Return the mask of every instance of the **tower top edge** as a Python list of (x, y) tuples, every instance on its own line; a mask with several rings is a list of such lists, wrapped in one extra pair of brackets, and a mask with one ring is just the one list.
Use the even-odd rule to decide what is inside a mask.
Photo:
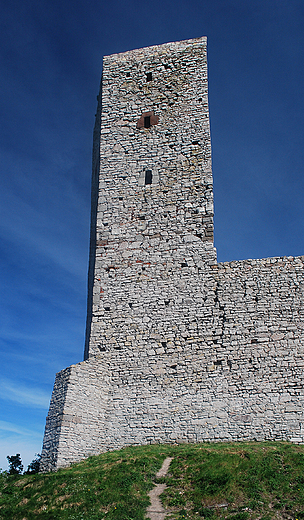
[(207, 43), (207, 36), (197, 38), (184, 40), (173, 42), (168, 42), (163, 44), (134, 49), (120, 53), (113, 54), (104, 56), (104, 61), (123, 61), (129, 59), (139, 58), (148, 54), (150, 55), (154, 53), (164, 52), (173, 50), (178, 51), (182, 51), (186, 48), (191, 46), (205, 46)]

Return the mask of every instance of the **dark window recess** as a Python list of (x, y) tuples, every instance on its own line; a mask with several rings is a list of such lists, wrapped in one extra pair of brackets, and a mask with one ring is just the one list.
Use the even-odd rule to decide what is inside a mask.
[(129, 302), (128, 304), (131, 309), (132, 309), (133, 305), (133, 303)]
[(145, 220), (145, 216), (144, 215), (140, 215), (142, 216), (139, 216), (140, 221), (141, 220)]
[(202, 98), (199, 98), (198, 101), (201, 102), (202, 102)]
[(161, 342), (162, 346), (165, 348), (167, 346), (167, 342)]
[(214, 363), (214, 365), (218, 366), (222, 365), (222, 360), (216, 360)]
[(119, 200), (122, 201), (123, 199), (123, 197), (119, 197)]
[(231, 370), (232, 364), (231, 360), (227, 360), (227, 365), (228, 365), (230, 370)]
[(182, 269), (184, 267), (188, 267), (188, 264), (186, 262), (184, 262), (182, 263), (181, 264)]
[(150, 116), (145, 116), (144, 119), (144, 128), (150, 128), (151, 126)]
[(128, 77), (130, 77), (130, 72), (127, 72), (126, 75)]
[(148, 82), (152, 81), (152, 72), (148, 72), (147, 74), (146, 72), (146, 81)]
[(170, 366), (170, 368), (175, 369), (176, 369), (177, 365), (174, 365)]
[(105, 347), (101, 347), (100, 344), (98, 347), (101, 352), (107, 351), (106, 350), (106, 348)]
[(152, 170), (146, 170), (145, 175), (145, 185), (152, 184)]
[(153, 110), (148, 112), (144, 112), (141, 116), (137, 123), (136, 127), (139, 129), (144, 128), (150, 128), (150, 127), (159, 123), (159, 116), (155, 115)]
[(105, 311), (110, 311), (110, 307), (105, 307), (105, 309), (104, 307)]
[(170, 302), (170, 300), (165, 300), (164, 302), (166, 307), (167, 306), (168, 306)]
[(199, 143), (199, 141), (193, 141), (192, 144), (194, 145), (198, 145)]

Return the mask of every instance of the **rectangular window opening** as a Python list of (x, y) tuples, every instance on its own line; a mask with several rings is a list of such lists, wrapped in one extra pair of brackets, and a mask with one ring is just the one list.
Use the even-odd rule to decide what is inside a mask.
[(152, 72), (148, 72), (147, 74), (146, 72), (146, 81), (148, 82), (152, 81)]
[(150, 116), (145, 116), (144, 119), (144, 127), (146, 128), (150, 128), (151, 124), (150, 120)]
[(152, 184), (152, 170), (146, 170), (145, 175), (145, 185)]

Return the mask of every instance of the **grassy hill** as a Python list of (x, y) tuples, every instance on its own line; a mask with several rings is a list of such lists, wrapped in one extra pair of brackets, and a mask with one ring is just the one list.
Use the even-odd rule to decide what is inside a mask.
[(95, 456), (58, 472), (41, 475), (7, 476), (4, 472), (0, 476), (0, 518), (4, 520), (60, 520), (143, 520), (149, 501), (147, 494), (154, 484), (153, 480), (164, 459), (169, 456), (174, 457), (167, 476), (163, 480), (168, 486), (161, 498), (171, 512), (168, 518), (179, 520), (183, 519), (194, 520), (204, 518), (212, 520), (220, 519), (243, 520), (251, 519), (264, 520), (304, 520), (304, 447), (281, 442), (243, 443), (215, 443), (172, 445), (157, 445), (128, 448)]

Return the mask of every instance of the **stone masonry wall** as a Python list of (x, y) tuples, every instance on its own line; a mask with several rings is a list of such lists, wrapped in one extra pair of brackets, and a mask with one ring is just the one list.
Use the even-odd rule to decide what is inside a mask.
[(41, 470), (46, 471), (65, 466), (74, 461), (83, 459), (92, 453), (97, 453), (103, 450), (103, 439), (101, 433), (105, 427), (105, 411), (107, 407), (109, 385), (108, 366), (97, 357), (70, 367), (60, 372), (56, 376), (49, 412), (46, 421), (46, 427), (42, 451)]
[[(153, 335), (162, 336), (163, 342), (171, 333), (173, 312), (169, 305), (178, 303), (178, 314), (188, 313), (192, 289), (189, 285), (192, 270), (205, 270), (207, 265), (217, 262), (213, 243), (213, 201), (207, 75), (206, 38), (167, 44), (105, 57), (103, 68), (99, 190), (97, 218), (95, 271), (90, 341), (85, 354), (86, 358), (109, 349), (121, 349), (129, 344), (134, 331), (142, 348)], [(146, 114), (150, 114), (150, 127), (141, 126)], [(147, 170), (152, 177), (151, 184), (144, 184)], [(177, 337), (183, 343), (181, 330)]]
[[(88, 321), (85, 360), (57, 374), (46, 426), (42, 456), (43, 471), (60, 468), (90, 455), (132, 444), (234, 440), (284, 439), (304, 443), (303, 391), (304, 339), (304, 257), (289, 257), (217, 263), (213, 240), (213, 202), (207, 84), (206, 39), (201, 38), (104, 57), (101, 120), (96, 119), (94, 144), (92, 206), (96, 205), (96, 225), (92, 224), (89, 282)], [(99, 180), (96, 174), (97, 154), (100, 154)], [(101, 137), (98, 145), (96, 136), (99, 131)]]
[[(304, 306), (303, 291), (304, 279), (303, 258), (286, 257), (225, 263), (212, 266), (211, 270), (209, 298), (206, 302), (205, 312), (212, 324), (209, 335), (200, 335), (200, 319), (195, 312), (185, 327), (183, 347), (173, 341), (165, 343), (155, 339), (141, 349), (134, 343), (119, 351), (113, 349), (70, 368), (69, 393), (65, 399), (59, 415), (65, 427), (61, 432), (58, 460), (45, 464), (45, 469), (54, 469), (103, 451), (130, 445), (164, 442), (189, 442), (235, 440), (288, 440), (299, 443), (304, 443), (303, 387), (304, 347)], [(58, 374), (54, 395), (61, 395), (58, 381), (66, 379), (66, 370)], [(53, 417), (55, 408), (50, 407), (49, 415)]]

